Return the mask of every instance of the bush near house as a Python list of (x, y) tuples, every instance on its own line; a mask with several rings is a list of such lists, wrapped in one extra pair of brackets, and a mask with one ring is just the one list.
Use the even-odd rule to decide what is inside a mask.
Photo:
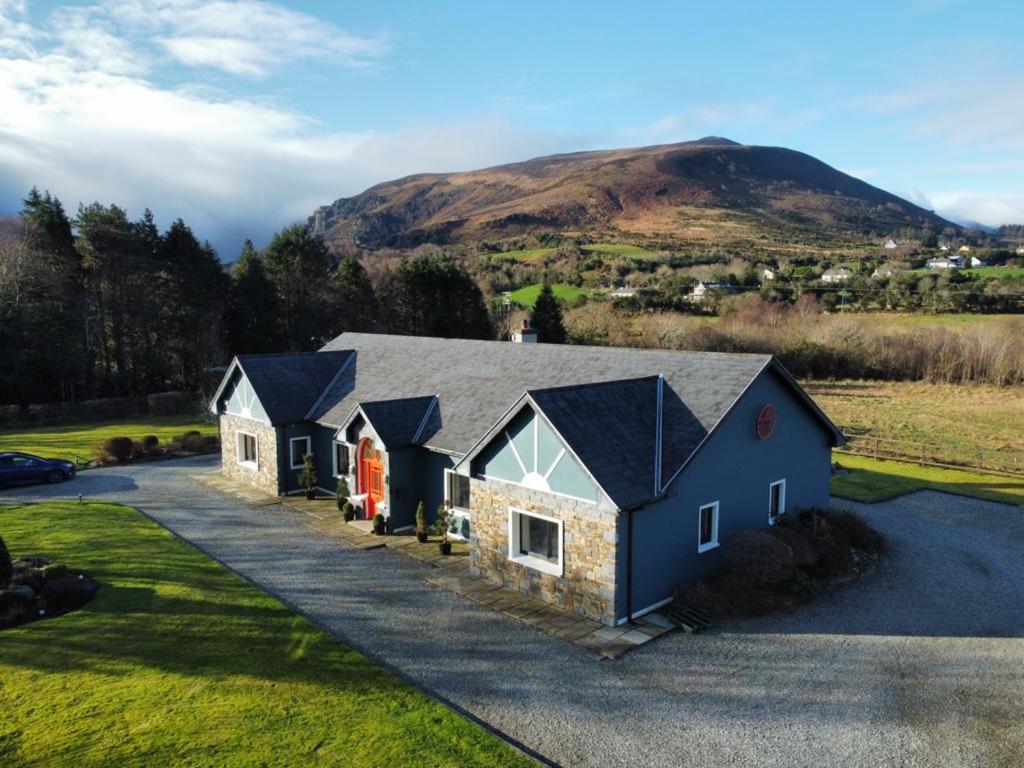
[(818, 593), (832, 582), (868, 570), (887, 547), (886, 538), (854, 513), (842, 510), (823, 511), (813, 509), (781, 516), (775, 525), (763, 530), (737, 532), (725, 538), (722, 545), (724, 566), (706, 578), (680, 587), (676, 592), (677, 601), (721, 619), (729, 619), (789, 610)]

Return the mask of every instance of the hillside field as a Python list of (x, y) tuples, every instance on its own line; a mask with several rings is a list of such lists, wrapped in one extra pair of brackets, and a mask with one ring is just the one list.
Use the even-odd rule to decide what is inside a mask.
[[(511, 292), (510, 298), (513, 302), (527, 308), (532, 308), (536, 302), (543, 285), (542, 283), (536, 283)], [(582, 296), (586, 296), (589, 292), (584, 289), (564, 284), (553, 284), (552, 290), (556, 298), (569, 303)]]

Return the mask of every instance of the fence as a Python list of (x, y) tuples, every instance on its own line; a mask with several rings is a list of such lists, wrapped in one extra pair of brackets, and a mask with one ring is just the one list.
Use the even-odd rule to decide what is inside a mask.
[(857, 427), (840, 427), (848, 440), (848, 444), (836, 452), (879, 459), (889, 459), (915, 463), (920, 465), (956, 469), (967, 469), (978, 472), (1019, 477), (1024, 477), (1024, 452), (1010, 451), (978, 450), (959, 449), (953, 446), (918, 442), (904, 439), (879, 436)]

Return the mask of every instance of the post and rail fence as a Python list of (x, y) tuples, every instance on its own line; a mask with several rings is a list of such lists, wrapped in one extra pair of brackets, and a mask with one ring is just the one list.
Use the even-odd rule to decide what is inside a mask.
[(843, 453), (877, 459), (887, 459), (943, 468), (967, 470), (984, 473), (1024, 478), (1024, 452), (1014, 451), (979, 450), (959, 449), (953, 446), (919, 442), (900, 438), (886, 437), (874, 434), (865, 429), (851, 426), (839, 426), (848, 441), (844, 447), (835, 449), (837, 453)]

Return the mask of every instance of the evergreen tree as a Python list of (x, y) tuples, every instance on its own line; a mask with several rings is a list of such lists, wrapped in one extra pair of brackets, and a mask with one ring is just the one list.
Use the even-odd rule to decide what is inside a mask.
[(328, 322), (329, 272), (330, 258), (322, 239), (312, 234), (304, 225), (297, 224), (286, 228), (274, 236), (264, 255), (265, 270), (276, 288), (284, 347), (290, 350), (308, 350), (317, 348), (330, 333), (324, 325)]
[(280, 351), (277, 315), (278, 311), (277, 296), (274, 285), (267, 275), (262, 257), (256, 251), (251, 240), (246, 240), (231, 275), (232, 279), (228, 321), (230, 354), (257, 354)]
[(386, 287), (384, 300), (390, 331), (401, 334), (458, 338), (488, 339), (494, 337), (482, 292), (465, 268), (453, 262), (437, 256), (422, 256), (402, 263)]
[(544, 343), (564, 344), (567, 340), (567, 333), (564, 325), (562, 309), (549, 284), (545, 282), (542, 287), (530, 316), (530, 325), (538, 332), (538, 341)]
[(341, 260), (336, 271), (334, 283), (335, 289), (333, 298), (334, 310), (332, 314), (335, 322), (333, 330), (334, 335), (346, 331), (370, 331), (375, 329), (377, 324), (378, 306), (375, 290), (364, 268), (355, 255), (348, 255)]

